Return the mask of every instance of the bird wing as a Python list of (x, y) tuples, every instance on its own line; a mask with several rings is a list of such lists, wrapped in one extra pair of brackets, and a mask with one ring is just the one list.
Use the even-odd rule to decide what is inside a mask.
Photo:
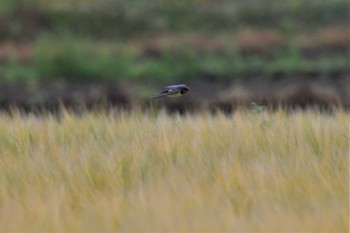
[(183, 84), (176, 84), (178, 85), (172, 85), (164, 87), (167, 89), (178, 89), (187, 87), (187, 85)]
[(177, 87), (173, 87), (175, 88), (168, 89), (165, 91), (163, 92), (165, 92), (169, 95), (174, 94), (181, 92), (181, 89)]

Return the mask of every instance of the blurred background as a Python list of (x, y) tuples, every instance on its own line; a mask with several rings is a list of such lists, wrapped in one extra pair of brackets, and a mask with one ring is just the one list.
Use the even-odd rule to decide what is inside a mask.
[(193, 0), (32, 0), (0, 0), (0, 108), (4, 109), (16, 105), (26, 109), (39, 108), (55, 109), (61, 103), (71, 107), (119, 106), (124, 107), (149, 105), (148, 97), (158, 93), (164, 85), (187, 83), (192, 89), (184, 98), (155, 100), (154, 104), (174, 110), (197, 109), (205, 107), (223, 109), (229, 111), (239, 105), (251, 105), (284, 106), (302, 108), (313, 106), (328, 108), (335, 105), (350, 108), (350, 57), (349, 4), (348, 0)]

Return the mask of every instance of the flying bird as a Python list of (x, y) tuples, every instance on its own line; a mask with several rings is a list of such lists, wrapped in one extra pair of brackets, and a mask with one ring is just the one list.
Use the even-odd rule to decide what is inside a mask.
[(190, 89), (187, 85), (183, 84), (177, 84), (179, 85), (174, 85), (166, 86), (164, 90), (159, 94), (155, 96), (150, 98), (150, 99), (154, 99), (166, 96), (171, 97), (177, 97), (186, 94)]

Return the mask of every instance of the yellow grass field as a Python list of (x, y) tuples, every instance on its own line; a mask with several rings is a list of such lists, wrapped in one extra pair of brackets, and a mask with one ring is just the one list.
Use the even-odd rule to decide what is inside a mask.
[(284, 111), (254, 113), (250, 111), (241, 110), (232, 115), (201, 113), (189, 115), (159, 113), (123, 112), (118, 113), (88, 112), (78, 115), (63, 110), (61, 117), (45, 114), (41, 116), (16, 113), (12, 114), (0, 113), (0, 232), (12, 232), (49, 231), (62, 232), (111, 231), (134, 232), (138, 231), (157, 232), (174, 231), (219, 232), (347, 232), (349, 228), (349, 114), (338, 109), (332, 115), (311, 111), (288, 113)]

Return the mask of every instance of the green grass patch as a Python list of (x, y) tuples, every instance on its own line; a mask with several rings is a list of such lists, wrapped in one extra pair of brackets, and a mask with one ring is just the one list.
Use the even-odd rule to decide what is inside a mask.
[(163, 83), (191, 81), (196, 81), (208, 78), (212, 80), (238, 81), (266, 81), (277, 77), (286, 79), (303, 76), (307, 78), (307, 73), (314, 73), (318, 79), (331, 79), (334, 73), (345, 74), (348, 70), (349, 53), (329, 54), (315, 58), (306, 58), (298, 49), (282, 48), (277, 49), (269, 55), (261, 54), (242, 55), (235, 48), (231, 48), (221, 53), (201, 52), (187, 46), (183, 46), (176, 49), (163, 49), (157, 57), (147, 56), (139, 49), (130, 45), (125, 45), (119, 41), (111, 42), (96, 41), (88, 38), (78, 38), (71, 35), (58, 37), (47, 36), (37, 40), (35, 45), (33, 63), (21, 64), (15, 56), (8, 59), (1, 64), (2, 69), (0, 73), (2, 80), (14, 82), (28, 81), (28, 82), (48, 80), (50, 81), (61, 80), (76, 82), (114, 82), (119, 80), (138, 82), (159, 82)]
[(117, 49), (113, 51), (113, 48), (95, 47), (99, 45), (90, 42), (89, 40), (77, 39), (70, 37), (66, 37), (58, 39), (49, 39), (47, 38), (41, 39), (37, 42), (35, 50), (35, 58), (34, 65), (42, 79), (62, 79), (70, 81), (115, 81), (123, 78), (129, 74), (132, 64), (129, 55), (121, 52)]
[(15, 84), (36, 84), (39, 80), (39, 76), (36, 69), (31, 65), (29, 64), (23, 64), (19, 62), (17, 58), (13, 56), (8, 59), (3, 63), (0, 66), (0, 76), (2, 81), (5, 82)]

